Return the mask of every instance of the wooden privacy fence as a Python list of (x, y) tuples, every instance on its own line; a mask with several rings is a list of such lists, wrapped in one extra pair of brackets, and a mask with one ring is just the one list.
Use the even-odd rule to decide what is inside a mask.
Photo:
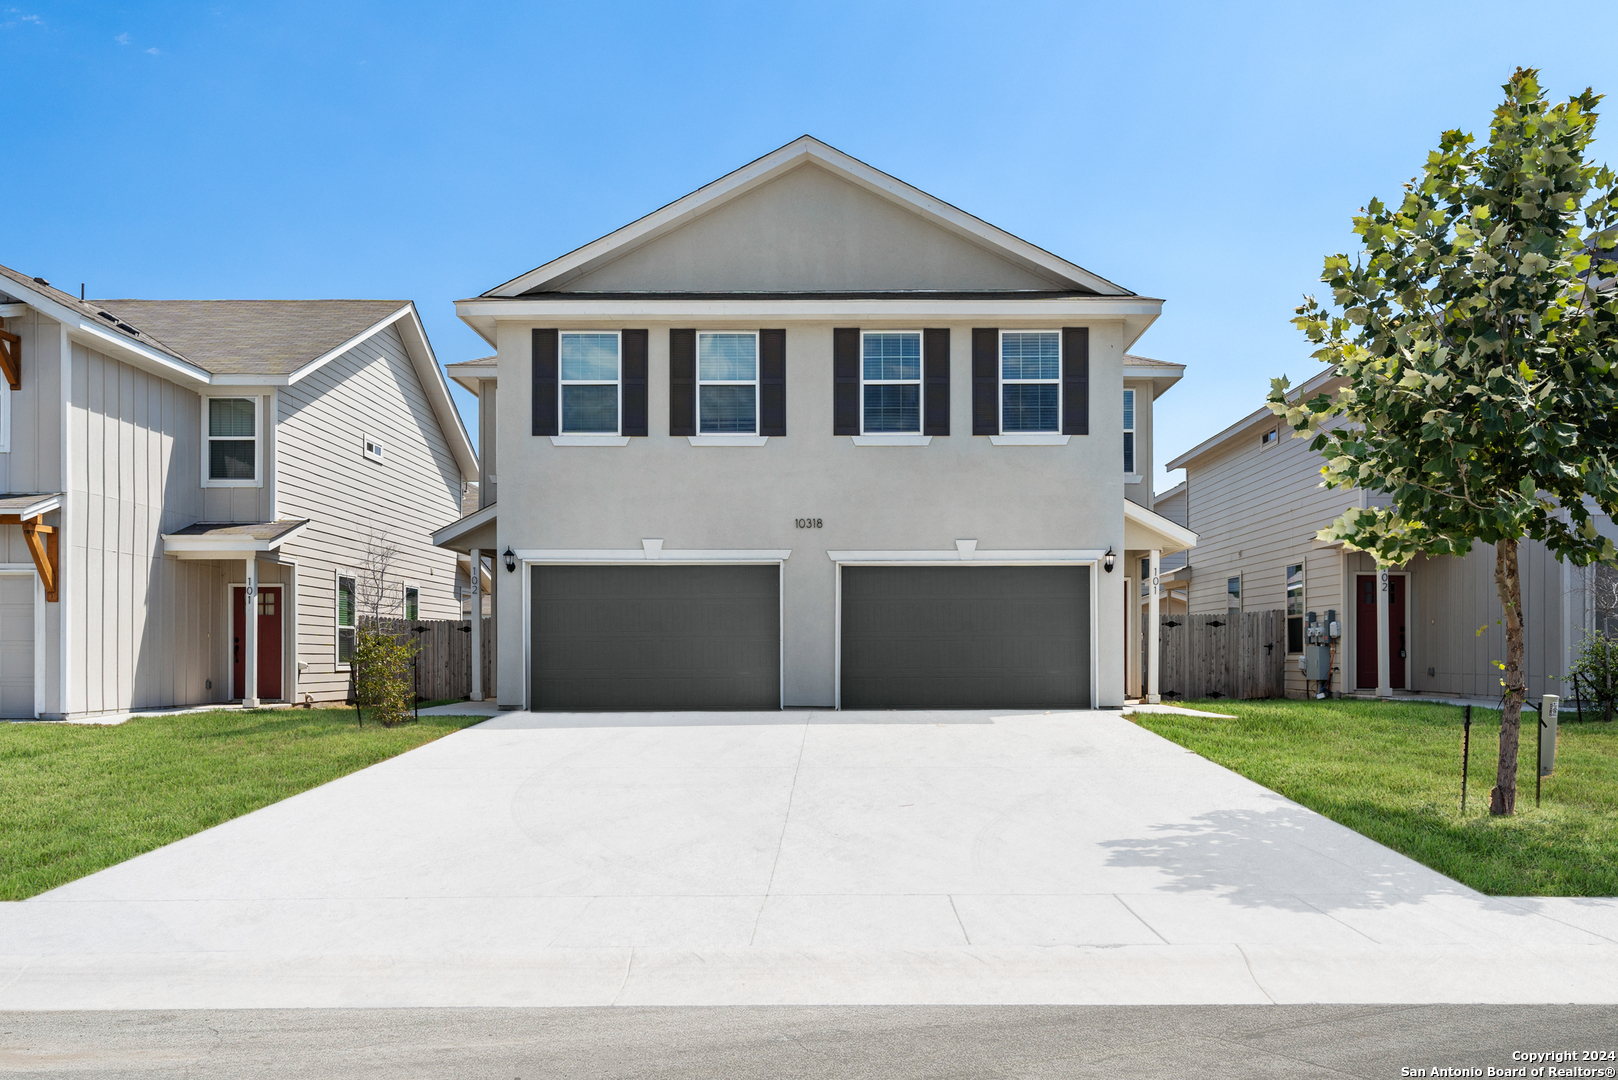
[[(415, 637), (419, 643), (416, 661), (420, 695), (427, 700), (463, 700), (469, 697), (472, 687), (471, 619), (455, 620), (383, 620), (383, 627), (400, 639)], [(492, 617), (484, 617), (481, 621), (482, 643), (483, 690), (485, 697), (494, 697), (495, 665)], [(413, 633), (413, 628), (425, 628), (423, 633)]]
[(1225, 614), (1162, 615), (1160, 630), (1160, 694), (1166, 699), (1187, 699), (1207, 697), (1264, 698), (1284, 696), (1286, 651), (1286, 615), (1282, 610)]

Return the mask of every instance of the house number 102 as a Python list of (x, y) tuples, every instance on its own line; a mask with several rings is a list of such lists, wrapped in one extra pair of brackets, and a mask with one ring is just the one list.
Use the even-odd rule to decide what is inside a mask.
[(822, 518), (799, 518), (794, 520), (796, 528), (803, 529), (816, 529), (824, 527)]

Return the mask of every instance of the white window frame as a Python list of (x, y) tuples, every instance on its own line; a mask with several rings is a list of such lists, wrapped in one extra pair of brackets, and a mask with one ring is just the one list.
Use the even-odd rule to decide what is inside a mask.
[[(1307, 648), (1307, 628), (1306, 617), (1307, 601), (1306, 584), (1307, 578), (1306, 561), (1295, 564), (1284, 564), (1284, 579), (1283, 583), (1285, 604), (1284, 608), (1289, 640), (1291, 619), (1298, 618), (1300, 625), (1300, 641)], [(1295, 567), (1298, 571), (1297, 593), (1298, 597), (1298, 609), (1295, 615), (1292, 610), (1292, 595), (1291, 570)], [(1297, 655), (1289, 647), (1287, 655)]]
[[(353, 630), (357, 642), (358, 616), (358, 574), (337, 569), (334, 574), (333, 613), (334, 631), (334, 671), (349, 671), (352, 663), (341, 658), (341, 635), (343, 630)], [(341, 583), (345, 578), (352, 583), (354, 600), (352, 613), (353, 623), (346, 625), (340, 623), (341, 605)]]
[[(622, 437), (622, 349), (621, 330), (586, 330), (560, 330), (557, 345), (557, 431), (562, 438), (599, 440)], [(613, 380), (569, 380), (562, 377), (562, 342), (565, 337), (583, 335), (599, 336), (612, 335), (617, 341), (617, 364), (616, 375)], [(615, 389), (616, 415), (614, 428), (610, 431), (568, 431), (565, 427), (565, 386), (612, 385)]]
[(1135, 388), (1125, 388), (1123, 391), (1125, 406), (1123, 411), (1125, 423), (1123, 430), (1124, 440), (1124, 473), (1134, 476), (1137, 471), (1135, 467), (1137, 450), (1136, 429), (1136, 414), (1137, 396)]
[(377, 464), (386, 464), (386, 451), (385, 444), (378, 439), (370, 435), (362, 433), (362, 455), (365, 459)]
[(1279, 426), (1275, 425), (1261, 432), (1261, 450), (1269, 448), (1279, 443)]
[[(921, 436), (925, 425), (925, 339), (922, 331), (906, 329), (861, 330), (859, 358), (860, 381), (859, 388), (859, 403), (860, 431), (862, 437), (890, 437), (901, 436), (909, 438)], [(865, 403), (864, 390), (867, 385), (916, 385), (918, 389), (917, 427), (912, 431), (893, 431), (867, 432), (865, 426)], [(867, 337), (873, 335), (890, 335), (907, 334), (916, 336), (918, 347), (918, 373), (916, 379), (879, 379), (867, 380), (864, 371), (864, 343)]]
[[(1036, 436), (1045, 437), (1061, 435), (1064, 403), (1064, 391), (1062, 375), (1065, 358), (1063, 354), (1063, 335), (1059, 329), (1037, 328), (1019, 329), (999, 330), (997, 357), (997, 409), (1001, 436)], [(1055, 379), (1006, 379), (1004, 372), (1004, 340), (1007, 333), (1022, 334), (1055, 334), (1058, 350), (1058, 371)], [(1057, 422), (1053, 429), (1037, 431), (1022, 430), (1011, 432), (1006, 430), (1004, 389), (1007, 384), (1028, 385), (1049, 384), (1054, 382), (1058, 391), (1056, 416)]]
[[(696, 346), (696, 407), (697, 417), (696, 436), (705, 439), (757, 436), (761, 409), (759, 382), (760, 346), (758, 331), (734, 330), (698, 330)], [(702, 388), (706, 386), (751, 386), (754, 390), (754, 428), (749, 431), (721, 432), (706, 432), (702, 426)], [(711, 380), (702, 378), (702, 337), (720, 335), (749, 336), (754, 340), (754, 376), (752, 380)]]
[[(202, 487), (264, 487), (263, 459), (264, 455), (263, 400), (260, 394), (218, 394), (201, 396), (201, 446), (200, 463), (201, 483)], [(210, 402), (214, 400), (244, 400), (253, 402), (254, 412), (254, 478), (250, 480), (236, 479), (210, 479), (211, 442), (215, 439), (210, 433)], [(219, 436), (220, 441), (242, 441), (240, 436)]]
[[(402, 584), (401, 597), (401, 613), (403, 618), (408, 621), (421, 621), (420, 610), (421, 600), (424, 590), (417, 584), (413, 582), (406, 582)], [(417, 602), (417, 613), (414, 617), (409, 614), (409, 595), (413, 590), (416, 594)]]
[[(1227, 613), (1233, 611), (1238, 613), (1244, 610), (1242, 596), (1242, 574), (1238, 572), (1237, 574), (1227, 576)], [(1236, 582), (1236, 592), (1232, 594), (1229, 587), (1231, 582)]]

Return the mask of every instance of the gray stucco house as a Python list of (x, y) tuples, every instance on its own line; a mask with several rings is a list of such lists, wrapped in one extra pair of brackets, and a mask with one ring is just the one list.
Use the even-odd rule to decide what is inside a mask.
[(493, 559), (501, 708), (588, 709), (839, 707), (1113, 707), (1124, 703), (1128, 567), (1192, 544), (1194, 535), (1151, 511), (1151, 403), (1183, 369), (1129, 354), (1162, 306), (806, 136), (629, 225), (456, 306), (460, 316), (495, 348), (495, 355), (449, 371), (479, 395), (484, 476), (478, 510), (434, 535), (446, 548)]
[(60, 718), (212, 703), (341, 699), (345, 692), (357, 600), (362, 598), (368, 537), (383, 536), (399, 549), (378, 597), (390, 614), (456, 619), (460, 611), (456, 558), (430, 543), (429, 531), (459, 516), (463, 486), (477, 479), (477, 460), (413, 305), (406, 301), (334, 300), (261, 301), (83, 300), (46, 282), (0, 266), (0, 656), (0, 715)]

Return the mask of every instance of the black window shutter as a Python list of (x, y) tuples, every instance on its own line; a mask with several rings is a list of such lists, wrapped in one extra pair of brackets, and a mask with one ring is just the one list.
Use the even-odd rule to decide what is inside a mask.
[(973, 328), (972, 370), (973, 378), (973, 435), (1000, 435), (999, 332), (997, 328)]
[(856, 328), (834, 328), (833, 333), (834, 406), (834, 435), (860, 435), (860, 330)]
[(532, 434), (536, 436), (555, 435), (559, 434), (558, 417), (558, 329), (533, 329), (532, 334)]
[(696, 329), (671, 329), (669, 333), (669, 380), (670, 436), (696, 436)]
[(1062, 364), (1063, 402), (1062, 433), (1068, 435), (1087, 435), (1089, 431), (1089, 367), (1088, 344), (1089, 331), (1087, 327), (1065, 327), (1062, 331)]
[(621, 331), (621, 434), (625, 436), (648, 436), (648, 331), (644, 329), (627, 329)]
[(923, 396), (924, 402), (923, 435), (949, 436), (950, 427), (950, 370), (950, 329), (943, 328), (923, 330)]
[(786, 331), (782, 329), (760, 329), (759, 334), (759, 421), (758, 434), (764, 436), (786, 436)]

